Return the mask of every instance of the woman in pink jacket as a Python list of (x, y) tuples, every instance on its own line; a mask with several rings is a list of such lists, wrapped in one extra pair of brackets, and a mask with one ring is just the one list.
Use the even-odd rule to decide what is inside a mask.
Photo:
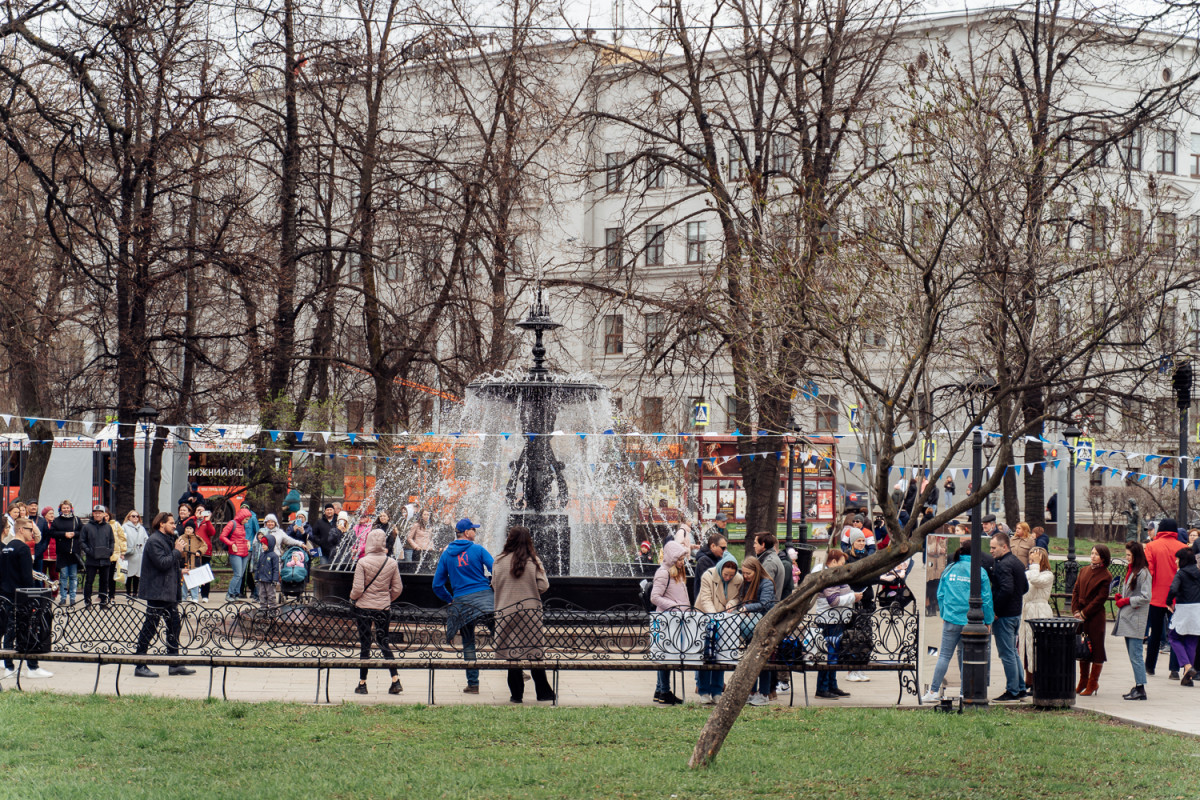
[[(686, 561), (689, 551), (689, 546), (672, 540), (667, 542), (664, 548), (662, 562), (654, 576), (650, 600), (656, 610), (660, 612), (676, 609), (691, 609), (691, 604), (687, 590)], [(654, 702), (669, 705), (677, 705), (683, 702), (670, 690), (670, 670), (658, 670), (656, 690), (654, 696)]]
[[(373, 626), (375, 639), (385, 660), (394, 658), (389, 643), (390, 605), (402, 594), (403, 586), (397, 563), (386, 554), (386, 534), (380, 528), (368, 532), (365, 544), (366, 554), (357, 561), (350, 598), (355, 604), (357, 625), (361, 649), (360, 658), (365, 661), (370, 655)], [(387, 693), (399, 694), (402, 690), (396, 667), (388, 667), (392, 682)], [(366, 678), (368, 670), (365, 666), (360, 668), (360, 677), (355, 694), (367, 694)]]
[(229, 560), (233, 573), (226, 595), (227, 602), (232, 601), (240, 596), (242, 587), (242, 582), (249, 559), (250, 550), (246, 534), (245, 523), (251, 515), (249, 508), (243, 507), (235, 513), (235, 518), (225, 525), (218, 540), (227, 548)]

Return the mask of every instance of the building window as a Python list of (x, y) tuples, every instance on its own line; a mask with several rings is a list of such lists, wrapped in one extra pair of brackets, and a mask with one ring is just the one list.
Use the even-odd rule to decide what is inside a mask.
[(876, 330), (872, 330), (862, 327), (861, 332), (862, 342), (865, 347), (872, 348), (883, 348), (887, 345), (886, 337), (883, 332)]
[(1175, 214), (1169, 213), (1162, 213), (1156, 216), (1155, 224), (1158, 248), (1165, 254), (1171, 255), (1175, 253), (1177, 245), (1177, 218)]
[(643, 431), (660, 432), (664, 430), (664, 402), (662, 397), (643, 397), (641, 405), (641, 419)]
[(735, 396), (727, 396), (725, 400), (725, 413), (727, 429), (730, 431), (736, 430), (737, 426), (738, 400)]
[(665, 241), (665, 225), (645, 225), (646, 244), (645, 249), (645, 262), (647, 266), (664, 265)]
[[(1188, 314), (1189, 326), (1189, 338), (1193, 348), (1200, 348), (1200, 308), (1194, 308), (1189, 310)], [(1200, 416), (1196, 416), (1195, 419), (1200, 420)]]
[(1193, 133), (1191, 136), (1191, 169), (1190, 173), (1192, 178), (1200, 178), (1200, 134)]
[(838, 399), (833, 396), (818, 395), (814, 402), (814, 412), (815, 430), (822, 431), (837, 432), (839, 428), (839, 418)]
[(703, 158), (705, 151), (705, 146), (702, 141), (691, 145), (691, 152), (683, 154), (686, 167), (684, 178), (687, 185), (701, 185), (707, 176)]
[(1122, 213), (1122, 242), (1125, 253), (1137, 252), (1141, 248), (1144, 232), (1142, 211), (1138, 209), (1125, 209)]
[(732, 181), (739, 180), (744, 177), (744, 164), (740, 147), (736, 139), (730, 139), (728, 143), (728, 179)]
[(706, 222), (700, 221), (687, 223), (687, 263), (692, 264), (702, 263), (705, 259), (706, 241)]
[(1088, 214), (1088, 223), (1085, 246), (1089, 250), (1095, 252), (1103, 252), (1107, 247), (1107, 232), (1108, 218), (1107, 209), (1101, 206), (1095, 205), (1089, 207)]
[(1193, 216), (1187, 220), (1186, 239), (1185, 245), (1187, 256), (1193, 259), (1200, 259), (1200, 217)]
[(365, 401), (361, 400), (349, 400), (346, 404), (347, 430), (354, 432), (363, 432), (365, 425)]
[(622, 267), (623, 261), (622, 255), (623, 243), (623, 229), (619, 228), (607, 228), (605, 231), (605, 268), (613, 270), (618, 270)]
[(794, 152), (792, 140), (781, 136), (772, 137), (771, 169), (774, 175), (786, 175), (791, 173), (794, 165)]
[(875, 124), (864, 125), (863, 132), (864, 159), (866, 167), (873, 167), (881, 165), (886, 159), (884, 147), (884, 130), (882, 124)]
[(603, 321), (604, 339), (604, 355), (610, 355), (623, 354), (623, 316), (619, 314), (605, 316)]
[(1153, 400), (1151, 405), (1152, 425), (1153, 432), (1160, 436), (1169, 436), (1177, 433), (1179, 417), (1174, 398), (1158, 398)]
[(1050, 215), (1047, 222), (1052, 234), (1052, 240), (1047, 243), (1051, 247), (1061, 249), (1069, 249), (1071, 245), (1071, 207), (1069, 203), (1062, 202), (1050, 203), (1049, 210)]
[(1167, 130), (1160, 130), (1157, 132), (1158, 146), (1157, 169), (1159, 173), (1170, 174), (1176, 174), (1176, 158), (1177, 136), (1175, 131)]
[(667, 331), (666, 318), (663, 313), (656, 312), (645, 314), (645, 348), (648, 353), (656, 353), (661, 352), (665, 341)]
[(1142, 168), (1142, 159), (1143, 143), (1141, 130), (1134, 130), (1121, 142), (1121, 154), (1125, 165), (1128, 169), (1139, 170)]
[(619, 152), (605, 154), (606, 191), (610, 193), (618, 192), (622, 190), (624, 154)]
[(665, 187), (665, 171), (663, 165), (660, 151), (656, 149), (651, 149), (646, 152), (645, 164), (645, 184), (647, 189), (660, 189)]

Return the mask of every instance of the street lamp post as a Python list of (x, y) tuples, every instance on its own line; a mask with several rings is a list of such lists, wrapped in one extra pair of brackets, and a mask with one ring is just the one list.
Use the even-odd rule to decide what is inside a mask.
[[(985, 624), (982, 597), (981, 556), (982, 522), (983, 506), (977, 502), (973, 510), (971, 520), (971, 548), (969, 602), (966, 625), (962, 632), (963, 662), (963, 705), (984, 708), (988, 706), (987, 689), (987, 670), (989, 658), (989, 631)], [(983, 433), (981, 428), (975, 428), (972, 439), (972, 471), (975, 494), (980, 491), (982, 470)]]
[(791, 546), (793, 537), (793, 498), (794, 466), (795, 448), (790, 433), (787, 437), (787, 466), (788, 472), (786, 484), (786, 513), (787, 517), (785, 549)]
[(159, 413), (158, 409), (146, 405), (137, 412), (138, 419), (143, 423), (145, 431), (145, 439), (143, 469), (143, 500), (142, 519), (150, 520), (151, 508), (150, 471), (152, 431), (155, 427), (154, 423)]
[(1078, 565), (1076, 557), (1075, 487), (1076, 449), (1081, 432), (1073, 421), (1063, 432), (1067, 440), (1069, 461), (1068, 484), (1068, 523), (1067, 527), (1068, 543), (1068, 554), (1064, 572), (1064, 580), (1065, 590), (1068, 594), (1072, 592), (1078, 575)]
[(1180, 484), (1177, 521), (1180, 526), (1189, 526), (1189, 516), (1187, 506), (1188, 454), (1188, 445), (1187, 436), (1189, 425), (1189, 411), (1191, 402), (1193, 375), (1190, 363), (1184, 362), (1176, 369), (1173, 380), (1179, 414), (1179, 428)]

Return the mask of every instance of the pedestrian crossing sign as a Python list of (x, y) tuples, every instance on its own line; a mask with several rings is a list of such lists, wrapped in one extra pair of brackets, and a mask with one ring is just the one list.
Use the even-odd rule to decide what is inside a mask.
[(709, 404), (702, 402), (698, 402), (693, 404), (692, 414), (694, 427), (706, 427), (709, 423)]

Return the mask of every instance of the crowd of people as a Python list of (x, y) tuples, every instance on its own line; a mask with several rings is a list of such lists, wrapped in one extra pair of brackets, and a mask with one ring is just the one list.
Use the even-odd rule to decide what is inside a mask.
[[(1121, 578), (1113, 577), (1111, 549), (1099, 543), (1092, 547), (1087, 564), (1080, 569), (1071, 592), (1070, 610), (1080, 622), (1077, 649), (1079, 672), (1076, 692), (1085, 697), (1097, 693), (1107, 655), (1106, 640), (1109, 634), (1108, 608), (1110, 601), (1116, 612), (1110, 635), (1124, 641), (1136, 683), (1122, 698), (1129, 701), (1147, 700), (1147, 676), (1155, 676), (1162, 641), (1170, 647), (1169, 679), (1189, 688), (1194, 685), (1197, 644), (1200, 639), (1200, 528), (1181, 532), (1174, 519), (1160, 521), (1154, 539), (1146, 545), (1134, 540), (1125, 543), (1126, 574)], [(995, 702), (1018, 702), (1028, 696), (1033, 680), (1031, 657), (1032, 631), (1028, 621), (1056, 616), (1050, 605), (1054, 579), (1047, 548), (1023, 522), (1012, 537), (998, 528), (994, 515), (983, 516), (984, 534), (989, 537), (989, 553), (980, 554), (984, 577), (982, 588), (984, 623), (990, 627), (1005, 676), (1005, 690)], [(962, 663), (962, 637), (969, 606), (971, 543), (964, 538), (938, 582), (937, 597), (943, 628), (935, 671), (923, 702), (938, 702), (950, 661), (957, 651), (960, 670)], [(956, 531), (965, 536), (970, 528), (964, 524)]]

